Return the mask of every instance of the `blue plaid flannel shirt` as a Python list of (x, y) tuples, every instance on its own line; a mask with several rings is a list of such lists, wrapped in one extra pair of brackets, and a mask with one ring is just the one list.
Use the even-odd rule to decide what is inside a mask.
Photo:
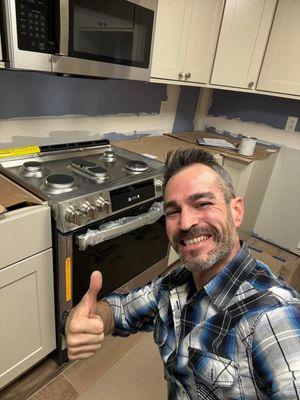
[(114, 335), (125, 336), (140, 331), (153, 331), (164, 365), (165, 377), (168, 383), (168, 399), (201, 399), (205, 400), (226, 399), (262, 399), (283, 400), (300, 399), (300, 297), (292, 288), (275, 277), (266, 265), (252, 257), (246, 244), (242, 244), (241, 249), (233, 260), (197, 293), (191, 273), (182, 266), (163, 277), (155, 280), (151, 283), (126, 295), (112, 294), (106, 298), (114, 310), (116, 327)]

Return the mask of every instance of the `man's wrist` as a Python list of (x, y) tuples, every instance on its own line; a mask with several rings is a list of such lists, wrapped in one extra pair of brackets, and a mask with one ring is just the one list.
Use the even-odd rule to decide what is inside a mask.
[(108, 335), (113, 334), (113, 333), (115, 329), (115, 319), (113, 310), (110, 304), (107, 300), (103, 299), (104, 300), (100, 300), (97, 304), (97, 314), (102, 318), (104, 326), (104, 332), (105, 336)]

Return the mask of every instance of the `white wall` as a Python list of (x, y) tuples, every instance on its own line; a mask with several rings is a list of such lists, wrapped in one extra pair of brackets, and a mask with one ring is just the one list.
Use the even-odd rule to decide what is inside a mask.
[(300, 132), (292, 133), (263, 124), (254, 123), (231, 119), (225, 117), (215, 117), (208, 115), (210, 105), (212, 98), (212, 89), (205, 89), (200, 96), (198, 107), (198, 111), (195, 117), (194, 130), (204, 130), (205, 126), (212, 126), (221, 131), (225, 130), (235, 134), (242, 134), (252, 136), (278, 144), (282, 146), (277, 158), (254, 228), (254, 233), (258, 234), (263, 238), (278, 245), (288, 249), (300, 255), (300, 249), (296, 248), (300, 240)]
[(124, 134), (149, 134), (158, 135), (168, 132), (172, 132), (180, 90), (179, 86), (168, 85), (167, 91), (168, 99), (161, 104), (161, 109), (159, 114), (131, 115), (116, 115), (93, 117), (70, 115), (59, 117), (25, 118), (20, 118), (4, 119), (0, 120), (0, 147), (12, 147), (36, 144), (48, 144), (97, 139), (108, 133), (113, 132)]

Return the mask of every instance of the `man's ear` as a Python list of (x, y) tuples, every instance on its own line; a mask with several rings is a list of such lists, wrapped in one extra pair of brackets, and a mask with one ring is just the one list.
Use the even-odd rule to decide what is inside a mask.
[(239, 228), (242, 223), (244, 215), (244, 201), (242, 197), (238, 196), (231, 200), (231, 206), (230, 206), (234, 223), (235, 223), (236, 228)]

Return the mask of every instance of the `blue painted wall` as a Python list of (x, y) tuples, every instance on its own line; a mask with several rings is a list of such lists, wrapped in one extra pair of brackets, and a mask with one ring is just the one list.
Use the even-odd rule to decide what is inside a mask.
[(146, 82), (107, 79), (107, 80), (67, 77), (32, 72), (0, 70), (0, 118), (5, 119), (15, 117), (58, 116), (71, 114), (93, 116), (124, 113), (135, 114), (146, 113), (151, 114), (160, 112), (161, 102), (167, 100), (167, 86), (163, 84), (145, 83)]
[(288, 116), (294, 116), (299, 118), (296, 128), (297, 131), (300, 131), (300, 101), (297, 100), (249, 93), (235, 92), (220, 90), (214, 90), (213, 95), (213, 100), (212, 105), (208, 113), (213, 116), (224, 116), (230, 119), (240, 119), (245, 122), (252, 122), (263, 123), (279, 129), (284, 129), (287, 121)]

